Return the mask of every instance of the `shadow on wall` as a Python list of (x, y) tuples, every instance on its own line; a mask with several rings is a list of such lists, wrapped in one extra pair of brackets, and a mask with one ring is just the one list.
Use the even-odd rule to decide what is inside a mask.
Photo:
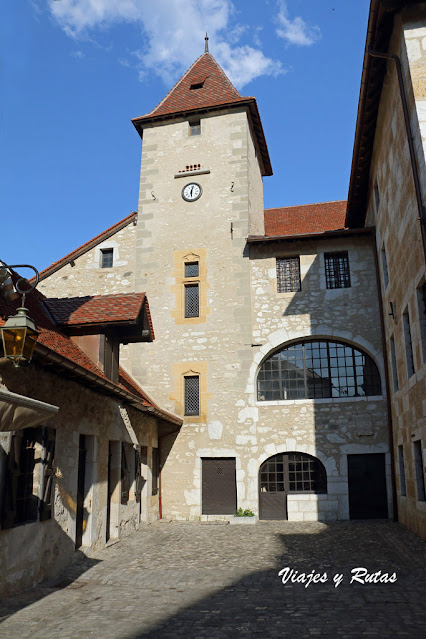
[[(0, 606), (0, 619), (13, 613), (47, 595), (51, 592), (54, 585), (61, 583), (61, 574), (67, 567), (68, 584), (98, 562), (75, 550), (75, 543), (61, 528), (53, 519), (45, 522), (36, 522), (13, 528), (9, 530), (0, 531), (0, 542), (2, 558), (2, 573), (0, 583), (0, 598), (5, 600)], [(37, 584), (37, 588), (12, 598), (14, 593), (32, 588)], [(68, 567), (72, 561), (73, 565)]]
[[(366, 632), (372, 636), (409, 636), (413, 639), (424, 637), (426, 615), (421, 595), (426, 585), (422, 552), (422, 542), (397, 524), (391, 524), (377, 521), (367, 526), (362, 522), (336, 523), (317, 534), (277, 534), (282, 550), (268, 570), (250, 571), (250, 563), (255, 561), (256, 547), (252, 556), (243, 553), (248, 546), (241, 545), (240, 575), (247, 567), (247, 572), (242, 578), (232, 581), (212, 594), (195, 600), (196, 592), (211, 591), (211, 583), (223, 583), (230, 572), (224, 565), (222, 578), (217, 576), (222, 566), (212, 564), (207, 556), (205, 569), (185, 567), (176, 570), (176, 582), (172, 578), (172, 571), (168, 569), (168, 580), (162, 584), (161, 600), (167, 603), (162, 620), (148, 630), (144, 629), (135, 634), (117, 633), (120, 639), (161, 639), (170, 637), (176, 639), (210, 639), (222, 637), (276, 637), (345, 636), (357, 639)], [(350, 583), (352, 569), (365, 567), (370, 575), (379, 571), (390, 576), (396, 571), (397, 579), (395, 583)], [(302, 583), (282, 582), (278, 572), (286, 567), (293, 568), (299, 574), (311, 575), (313, 571), (327, 577), (326, 583), (312, 583), (307, 587)], [(158, 610), (158, 591), (143, 592), (144, 608), (147, 612), (145, 628), (150, 625), (153, 610)], [(405, 536), (409, 552), (395, 545), (396, 536), (389, 530), (389, 526), (398, 526), (398, 537)], [(334, 587), (333, 578), (336, 573), (344, 574), (340, 586)], [(185, 590), (185, 581), (199, 584), (199, 589)], [(175, 609), (176, 613), (166, 617), (166, 610)], [(210, 583), (209, 572), (215, 574)], [(278, 525), (270, 523), (256, 526)], [(361, 572), (358, 577), (365, 580)]]

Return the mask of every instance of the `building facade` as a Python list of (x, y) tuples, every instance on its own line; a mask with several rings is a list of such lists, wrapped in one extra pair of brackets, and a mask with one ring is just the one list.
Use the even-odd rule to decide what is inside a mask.
[(426, 461), (426, 346), (425, 273), (426, 222), (425, 209), (426, 185), (425, 150), (426, 142), (426, 3), (401, 2), (390, 11), (389, 3), (373, 2), (370, 16), (348, 203), (347, 226), (374, 225), (376, 230), (376, 256), (380, 277), (380, 291), (390, 388), (389, 394), (395, 464), (398, 520), (426, 540), (426, 504), (425, 483)]
[[(393, 516), (386, 379), (375, 263), (374, 234), (370, 228), (344, 229), (346, 201), (264, 211), (262, 179), (273, 173), (255, 99), (241, 97), (208, 51), (201, 56), (151, 114), (132, 120), (143, 140), (139, 204), (134, 251), (134, 283), (136, 291), (147, 290), (158, 337), (153, 344), (131, 344), (125, 366), (160, 406), (184, 419), (178, 436), (164, 440), (161, 464), (162, 516), (179, 519), (229, 518), (240, 507), (251, 510), (262, 518), (305, 521)], [(115, 281), (115, 264), (106, 265), (98, 249), (98, 258), (80, 255), (72, 265), (42, 275), (42, 285), (49, 296), (57, 295), (64, 272), (71, 273), (80, 295), (87, 293), (87, 272), (105, 287), (99, 292), (110, 292), (110, 282)], [(107, 268), (111, 277), (101, 277)]]

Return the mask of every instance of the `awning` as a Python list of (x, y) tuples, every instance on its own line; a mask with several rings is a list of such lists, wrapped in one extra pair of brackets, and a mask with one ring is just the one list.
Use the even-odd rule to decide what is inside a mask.
[(15, 431), (26, 428), (37, 426), (49, 419), (58, 412), (59, 407), (11, 392), (4, 387), (0, 387), (0, 432), (11, 431)]

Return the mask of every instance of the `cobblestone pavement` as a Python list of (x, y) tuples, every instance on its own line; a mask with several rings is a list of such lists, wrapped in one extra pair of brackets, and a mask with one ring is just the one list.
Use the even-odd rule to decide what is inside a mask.
[[(22, 595), (6, 599), (0, 606), (0, 638), (5, 639), (69, 639), (77, 637), (93, 637), (101, 639), (132, 639), (153, 638), (218, 639), (234, 637), (331, 637), (335, 638), (394, 637), (426, 638), (426, 602), (425, 543), (398, 524), (381, 521), (370, 522), (305, 523), (281, 522), (259, 522), (254, 526), (230, 526), (224, 523), (162, 522), (147, 526), (116, 544), (99, 552), (93, 560), (83, 559), (67, 569), (56, 584), (44, 584)], [(351, 569), (364, 566), (370, 572), (397, 573), (396, 583), (350, 583)], [(285, 567), (311, 574), (313, 570), (328, 576), (324, 583), (283, 583), (277, 572)], [(344, 575), (342, 583), (335, 588), (333, 577), (337, 572)]]

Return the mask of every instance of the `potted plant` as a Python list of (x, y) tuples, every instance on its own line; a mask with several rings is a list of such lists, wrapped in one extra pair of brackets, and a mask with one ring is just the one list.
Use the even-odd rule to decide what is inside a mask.
[(235, 515), (230, 519), (230, 524), (256, 524), (257, 518), (251, 509), (247, 509), (243, 510), (240, 506)]

